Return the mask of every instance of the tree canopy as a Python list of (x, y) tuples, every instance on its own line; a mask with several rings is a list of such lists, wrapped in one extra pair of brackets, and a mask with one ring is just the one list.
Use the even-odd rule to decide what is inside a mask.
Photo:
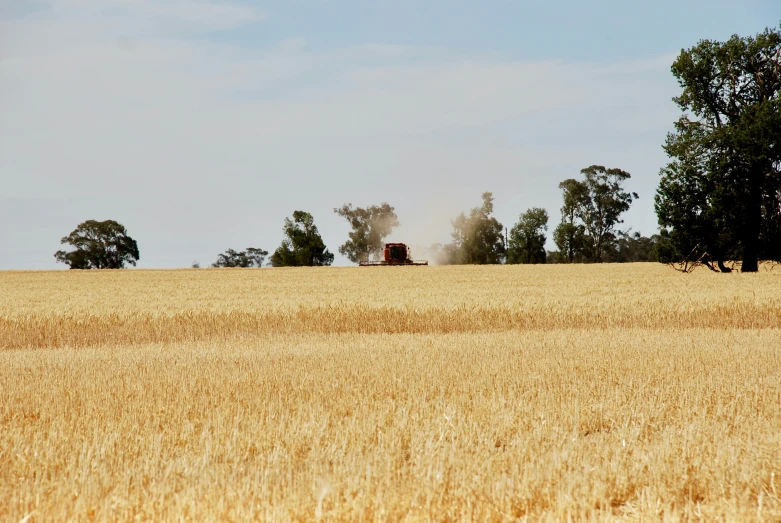
[(564, 261), (571, 263), (588, 259), (587, 244), (585, 237), (585, 227), (580, 221), (580, 213), (581, 203), (587, 199), (589, 193), (584, 183), (574, 179), (568, 179), (558, 184), (563, 193), (563, 205), (561, 209), (562, 221), (555, 229), (553, 235), (554, 240)]
[(624, 222), (619, 216), (629, 209), (633, 200), (638, 198), (637, 193), (630, 193), (624, 190), (622, 183), (632, 177), (629, 173), (620, 169), (607, 169), (602, 166), (593, 165), (581, 171), (585, 176), (586, 197), (582, 200), (579, 212), (582, 219), (593, 260), (598, 263), (604, 261), (605, 250), (615, 239), (615, 226)]
[(632, 177), (628, 172), (615, 168), (608, 168), (598, 165), (593, 165), (581, 170), (584, 180), (568, 179), (558, 185), (563, 191), (564, 204), (561, 209), (562, 221), (554, 232), (554, 240), (563, 256), (568, 262), (583, 261), (604, 262), (606, 254), (614, 244), (617, 238), (616, 226), (623, 222), (621, 215), (630, 208), (631, 203), (638, 198), (637, 193), (625, 191), (623, 183)]
[(627, 231), (620, 231), (617, 236), (616, 240), (610, 247), (605, 254), (605, 260), (611, 263), (654, 262), (658, 261), (659, 256), (658, 254), (659, 246), (665, 240), (659, 235), (653, 235), (649, 237), (642, 236), (639, 232), (631, 233)]
[(135, 266), (140, 257), (137, 242), (128, 235), (125, 227), (113, 220), (100, 221), (88, 220), (78, 225), (76, 229), (67, 236), (61, 239), (61, 244), (68, 244), (76, 249), (68, 252), (63, 250), (57, 251), (54, 256), (58, 262), (66, 264), (72, 269), (122, 269), (127, 264)]
[(743, 272), (756, 272), (760, 259), (781, 260), (781, 65), (781, 31), (768, 29), (752, 38), (735, 36), (724, 42), (704, 40), (688, 50), (683, 50), (671, 67), (683, 91), (674, 100), (683, 113), (675, 124), (675, 131), (668, 135), (664, 149), (672, 161), (661, 170), (661, 181), (654, 200), (660, 226), (669, 234), (661, 257), (668, 262), (687, 262), (702, 260), (714, 269), (711, 260), (721, 271), (730, 271), (724, 261), (740, 259)]
[(334, 212), (348, 221), (352, 229), (349, 233), (349, 240), (339, 247), (339, 252), (353, 262), (357, 263), (371, 259), (377, 259), (381, 256), (384, 245), (384, 240), (392, 231), (396, 227), (400, 225), (394, 208), (384, 201), (382, 204), (363, 208), (359, 207), (353, 208), (352, 204), (346, 204), (339, 208), (335, 208)]
[(216, 262), (211, 265), (215, 268), (243, 268), (262, 267), (268, 252), (262, 249), (250, 247), (243, 251), (236, 251), (232, 249), (228, 249), (225, 253), (219, 254)]
[(548, 228), (548, 212), (544, 209), (535, 207), (528, 210), (521, 215), (517, 224), (510, 230), (508, 243), (507, 258), (507, 263), (533, 264), (546, 263), (545, 245), (546, 241), (546, 232)]
[(293, 214), (293, 219), (285, 218), (283, 230), (285, 237), (280, 245), (271, 256), (271, 265), (275, 267), (292, 266), (327, 266), (333, 263), (334, 255), (328, 251), (318, 231), (311, 214), (303, 211), (296, 210)]

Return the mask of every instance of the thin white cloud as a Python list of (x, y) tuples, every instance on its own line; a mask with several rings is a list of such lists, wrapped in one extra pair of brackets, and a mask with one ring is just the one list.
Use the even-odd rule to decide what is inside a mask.
[(126, 31), (142, 31), (146, 33), (202, 32), (228, 29), (264, 19), (265, 15), (260, 11), (252, 7), (228, 1), (206, 0), (48, 0), (49, 14), (53, 19), (68, 20), (99, 20), (103, 23), (109, 23)]

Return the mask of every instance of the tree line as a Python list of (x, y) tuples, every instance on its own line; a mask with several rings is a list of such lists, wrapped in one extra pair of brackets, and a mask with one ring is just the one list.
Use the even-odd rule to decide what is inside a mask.
[[(523, 213), (508, 234), (502, 224), (493, 216), (494, 198), (491, 192), (483, 193), (481, 206), (460, 214), (451, 221), (453, 228), (451, 243), (431, 245), (430, 253), (437, 264), (508, 264), (558, 262), (647, 261), (655, 258), (654, 242), (638, 235), (632, 236), (614, 229), (621, 221), (620, 216), (638, 195), (624, 191), (622, 183), (631, 176), (623, 171), (595, 165), (582, 170), (583, 180), (570, 179), (559, 184), (563, 191), (562, 223), (554, 230), (554, 239), (560, 251), (546, 252), (548, 212), (541, 208), (533, 208)], [(262, 248), (250, 247), (240, 251), (229, 249), (218, 255), (211, 267), (263, 267), (329, 266), (335, 257), (327, 248), (310, 213), (296, 209), (291, 217), (285, 218), (282, 230), (284, 237), (279, 247), (272, 254)], [(72, 252), (57, 251), (56, 260), (69, 264), (74, 269), (97, 268), (122, 268), (127, 264), (134, 265), (139, 258), (138, 246), (121, 224), (110, 220), (103, 222), (91, 220), (81, 224), (61, 242), (76, 247)], [(361, 208), (348, 204), (333, 210), (350, 224), (348, 239), (337, 250), (354, 263), (376, 259), (382, 255), (385, 240), (400, 223), (394, 207), (385, 202)]]
[[(549, 214), (536, 206), (525, 211), (509, 231), (493, 216), (494, 198), (491, 192), (482, 193), (482, 204), (452, 219), (451, 242), (431, 245), (430, 256), (439, 264), (489, 264), (582, 263), (660, 261), (687, 272), (700, 265), (725, 273), (739, 266), (743, 272), (756, 272), (761, 260), (781, 261), (781, 48), (781, 26), (749, 37), (734, 36), (725, 42), (705, 40), (680, 53), (670, 69), (681, 87), (681, 94), (673, 99), (682, 112), (662, 146), (671, 161), (661, 169), (659, 186), (653, 199), (660, 231), (649, 238), (619, 228), (624, 214), (639, 195), (624, 188), (631, 175), (622, 169), (594, 165), (581, 169), (580, 178), (569, 178), (558, 184), (562, 192), (561, 222), (551, 232), (557, 251), (546, 251)], [(272, 254), (260, 248), (229, 249), (218, 256), (212, 267), (321, 266), (331, 265), (335, 257), (326, 247), (310, 213), (297, 210), (283, 224), (284, 239)], [(118, 222), (87, 220), (61, 241), (74, 249), (56, 252), (55, 258), (73, 269), (120, 268), (139, 260), (138, 245)], [(400, 224), (393, 206), (386, 203), (360, 208), (348, 203), (333, 211), (349, 223), (351, 230), (338, 251), (354, 263), (380, 257), (385, 239)]]

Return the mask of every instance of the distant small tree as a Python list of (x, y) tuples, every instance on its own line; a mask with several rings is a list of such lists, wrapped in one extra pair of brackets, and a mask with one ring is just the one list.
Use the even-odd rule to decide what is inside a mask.
[(215, 268), (243, 268), (262, 267), (268, 252), (258, 248), (248, 248), (243, 251), (236, 251), (232, 249), (228, 249), (225, 253), (219, 254), (216, 262), (211, 265)]
[(352, 229), (349, 235), (349, 240), (339, 247), (339, 252), (353, 262), (357, 263), (371, 259), (377, 259), (381, 256), (384, 245), (384, 239), (389, 236), (393, 229), (400, 225), (394, 208), (384, 201), (381, 205), (362, 208), (358, 207), (353, 208), (352, 204), (346, 204), (339, 208), (335, 208), (334, 212), (348, 221)]
[(519, 221), (509, 232), (509, 247), (507, 253), (507, 263), (516, 264), (537, 264), (546, 262), (546, 253), (545, 249), (548, 214), (545, 209), (535, 207), (528, 210), (520, 216)]
[(463, 264), (495, 264), (502, 263), (505, 253), (503, 226), (496, 218), (492, 216), (494, 199), (491, 192), (486, 192), (482, 194), (483, 203), (481, 207), (472, 208), (468, 216), (462, 213), (451, 222), (454, 229), (452, 234), (453, 240), (451, 251), (453, 253), (454, 263)]
[(605, 257), (606, 261), (616, 263), (660, 261), (657, 247), (661, 239), (661, 235), (653, 235), (649, 237), (642, 236), (639, 232), (632, 233), (620, 231), (617, 236), (617, 239), (605, 253)]
[(561, 255), (560, 251), (546, 251), (546, 264), (556, 264), (565, 263), (568, 261)]
[(588, 190), (583, 182), (573, 179), (567, 179), (559, 184), (559, 188), (563, 190), (563, 205), (561, 209), (562, 221), (553, 232), (553, 238), (560, 252), (564, 262), (572, 263), (585, 259), (587, 243), (585, 237), (585, 228), (579, 220), (579, 211), (588, 197)]
[(616, 225), (624, 222), (620, 217), (638, 197), (637, 193), (625, 191), (622, 184), (632, 177), (629, 173), (620, 169), (595, 165), (580, 170), (586, 179), (581, 181), (573, 179), (566, 180), (558, 186), (563, 190), (564, 204), (562, 208), (562, 222), (554, 232), (554, 240), (562, 253), (570, 262), (579, 261), (605, 262), (605, 253), (611, 249), (617, 237)]
[(271, 265), (275, 267), (292, 266), (327, 266), (333, 263), (334, 255), (328, 251), (314, 223), (312, 215), (306, 212), (296, 210), (293, 214), (293, 219), (285, 218), (283, 230), (286, 237), (281, 244), (271, 256)]
[(89, 220), (80, 224), (68, 236), (61, 239), (61, 244), (68, 244), (76, 249), (69, 252), (61, 250), (56, 252), (54, 256), (58, 262), (66, 264), (72, 269), (122, 269), (127, 264), (135, 266), (139, 256), (139, 252), (137, 242), (127, 234), (126, 228), (114, 220), (99, 221)]
[(615, 238), (615, 226), (624, 222), (619, 216), (629, 209), (632, 201), (638, 198), (637, 193), (630, 193), (623, 189), (623, 182), (632, 177), (628, 172), (615, 168), (608, 169), (598, 165), (593, 165), (581, 171), (585, 176), (585, 186), (588, 192), (588, 197), (581, 202), (579, 213), (584, 225), (590, 244), (591, 253), (595, 262), (602, 262), (605, 249)]

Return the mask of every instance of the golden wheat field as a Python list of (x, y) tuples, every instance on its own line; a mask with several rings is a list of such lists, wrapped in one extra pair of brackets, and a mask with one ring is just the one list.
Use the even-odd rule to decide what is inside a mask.
[(252, 520), (291, 521), (738, 520), (781, 521), (781, 267), (753, 274), (715, 274), (703, 269), (687, 275), (658, 264), (540, 266), (0, 272), (0, 521)]

